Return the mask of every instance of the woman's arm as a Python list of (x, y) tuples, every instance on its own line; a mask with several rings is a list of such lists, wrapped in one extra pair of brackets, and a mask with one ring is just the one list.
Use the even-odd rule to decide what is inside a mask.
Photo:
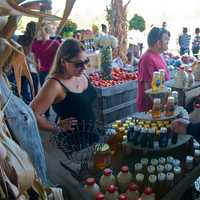
[(43, 130), (54, 132), (59, 132), (58, 127), (57, 127), (52, 123), (49, 122), (44, 116), (44, 114), (48, 109), (55, 101), (57, 97), (58, 97), (60, 92), (62, 92), (62, 89), (60, 85), (54, 80), (50, 80), (52, 79), (48, 80), (40, 90), (38, 94), (33, 100), (31, 103), (31, 106), (34, 113), (36, 117), (38, 124), (39, 128)]

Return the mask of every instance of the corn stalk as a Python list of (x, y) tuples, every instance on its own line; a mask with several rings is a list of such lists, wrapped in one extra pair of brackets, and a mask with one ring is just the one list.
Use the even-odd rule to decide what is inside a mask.
[(114, 36), (117, 37), (119, 46), (119, 56), (122, 58), (124, 62), (126, 62), (127, 46), (127, 34), (128, 30), (127, 15), (127, 8), (131, 0), (129, 0), (124, 6), (123, 4), (123, 0), (111, 0), (111, 4), (109, 9), (109, 7), (107, 7), (107, 20), (109, 24), (109, 33)]

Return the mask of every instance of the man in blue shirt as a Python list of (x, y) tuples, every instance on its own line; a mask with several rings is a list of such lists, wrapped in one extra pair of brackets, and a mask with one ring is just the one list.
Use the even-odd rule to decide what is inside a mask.
[(179, 36), (179, 41), (180, 51), (180, 55), (187, 54), (189, 55), (190, 52), (189, 47), (190, 47), (191, 35), (188, 34), (188, 30), (185, 26), (183, 29), (183, 33)]

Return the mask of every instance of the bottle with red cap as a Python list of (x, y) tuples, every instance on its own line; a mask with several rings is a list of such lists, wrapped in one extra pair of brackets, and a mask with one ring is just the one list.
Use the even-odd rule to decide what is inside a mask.
[(105, 197), (103, 193), (99, 192), (95, 194), (97, 195), (96, 196), (95, 200), (105, 200)]
[(113, 184), (114, 186), (116, 181), (115, 180), (114, 174), (113, 176), (112, 171), (110, 168), (105, 168), (107, 169), (104, 169), (103, 175), (101, 177), (99, 183), (101, 188), (103, 192), (105, 192), (109, 185)]
[(119, 194), (116, 186), (114, 185), (110, 185), (107, 189), (107, 190), (105, 194), (105, 199), (108, 200), (117, 200), (119, 198)]
[(195, 123), (196, 123), (200, 122), (200, 104), (195, 104), (195, 107), (192, 113), (191, 112), (189, 116), (190, 122)]
[(125, 192), (127, 189), (129, 184), (131, 183), (132, 179), (132, 175), (129, 171), (129, 170), (128, 166), (123, 166), (122, 165), (121, 170), (118, 174), (117, 176), (117, 180), (119, 187), (119, 188), (121, 192)]
[(90, 199), (95, 199), (97, 193), (100, 192), (100, 188), (99, 187), (96, 183), (95, 179), (93, 178), (87, 178), (85, 182), (84, 189), (87, 194), (88, 192), (88, 195), (92, 198)]
[(128, 199), (129, 200), (137, 200), (139, 197), (139, 186), (137, 184), (133, 183), (131, 183), (130, 185), (129, 183), (128, 189), (126, 193), (126, 195)]
[(122, 194), (124, 193), (120, 194), (119, 199), (120, 200), (128, 200), (127, 196), (125, 195), (127, 194)]
[(155, 200), (155, 193), (153, 193), (153, 191), (151, 187), (146, 187), (144, 190), (144, 191), (141, 196), (142, 199), (145, 200)]

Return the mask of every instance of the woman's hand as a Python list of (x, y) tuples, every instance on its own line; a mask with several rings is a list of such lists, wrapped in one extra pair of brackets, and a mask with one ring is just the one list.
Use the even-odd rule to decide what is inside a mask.
[(68, 118), (67, 118), (63, 120), (60, 120), (58, 123), (60, 127), (61, 127), (64, 132), (70, 131), (74, 131), (75, 130), (75, 126), (76, 126), (78, 121), (74, 118), (72, 117)]
[(178, 120), (174, 120), (171, 125), (171, 129), (174, 133), (181, 134), (186, 134), (187, 130), (187, 127), (190, 122), (188, 120), (182, 119), (176, 119)]

